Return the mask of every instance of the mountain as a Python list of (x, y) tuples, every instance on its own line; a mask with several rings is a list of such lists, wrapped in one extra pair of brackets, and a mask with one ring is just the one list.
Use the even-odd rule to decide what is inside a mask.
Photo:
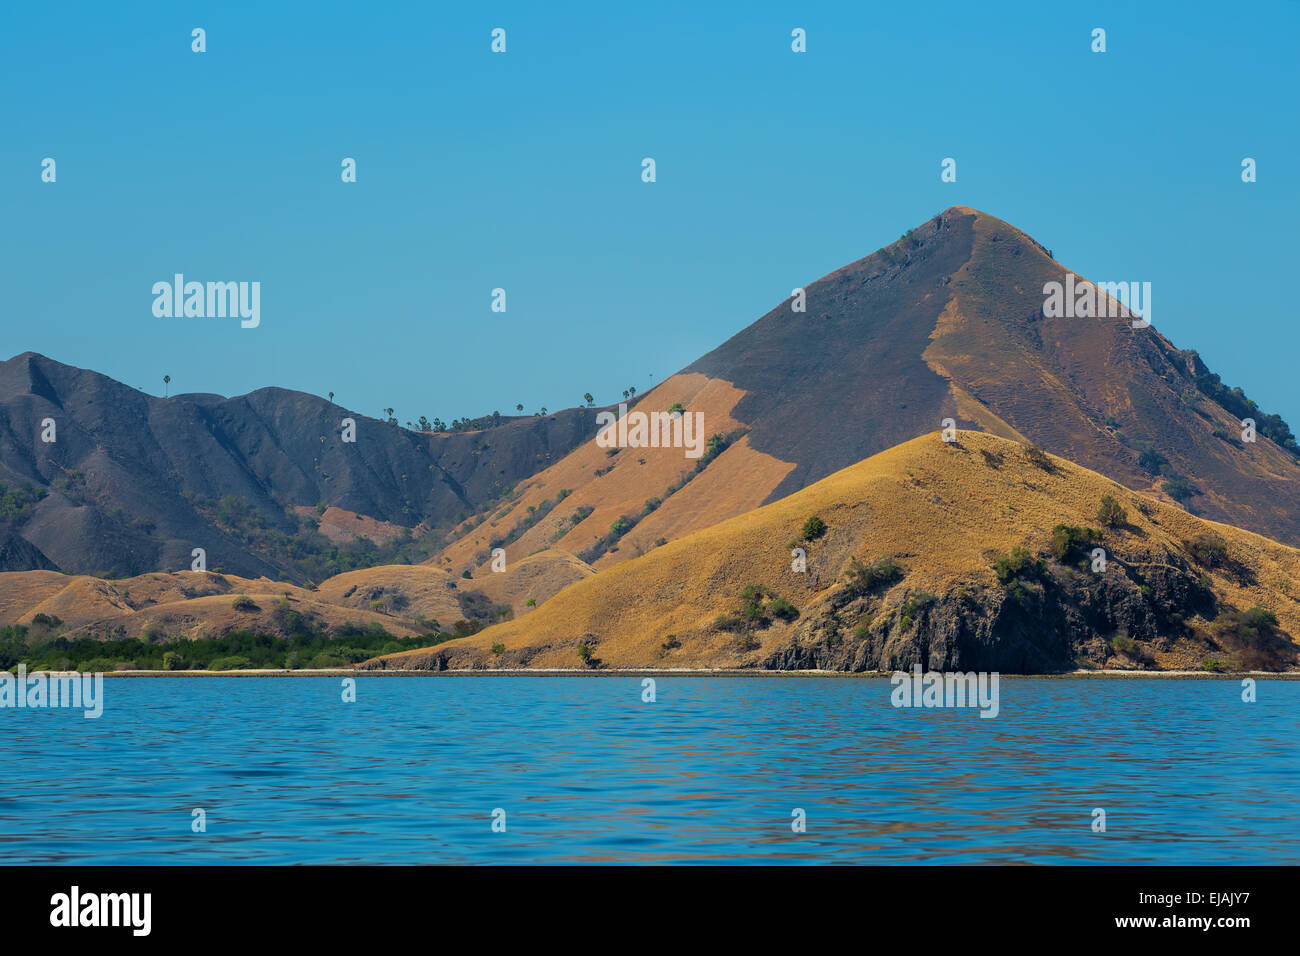
[[(931, 669), (1042, 673), (1086, 668), (1294, 670), (1300, 648), (1300, 551), (1223, 524), (1207, 521), (1030, 446), (975, 431), (961, 431), (951, 443), (934, 432), (896, 446), (773, 503), (691, 534), (578, 581), (536, 609), (462, 639), (368, 661), (366, 669), (599, 668), (675, 668), (888, 670), (920, 664)], [(1107, 527), (1098, 520), (1106, 495), (1118, 502)], [(804, 551), (806, 567), (800, 572), (795, 548)]]
[[(17, 570), (55, 567), (73, 573), (125, 575), (190, 568), (194, 547), (206, 550), (207, 568), (307, 583), (349, 568), (403, 559), (402, 547), (413, 534), (441, 543), (440, 532), (484, 507), (525, 478), (558, 459), (594, 433), (596, 409), (573, 409), (542, 417), (499, 418), (496, 426), (441, 433), (416, 432), (348, 411), (322, 398), (271, 387), (233, 398), (202, 394), (154, 398), (95, 372), (71, 367), (27, 352), (0, 365), (0, 569)], [(343, 418), (356, 420), (356, 442), (341, 441)], [(411, 547), (417, 559), (434, 549)]]
[[(206, 550), (207, 569), (249, 580), (286, 579), (329, 607), (381, 612), (421, 634), (427, 621), (476, 627), (509, 612), (524, 614), (569, 586), (773, 502), (954, 420), (958, 426), (1045, 449), (1151, 498), (1294, 545), (1300, 542), (1300, 462), (1290, 430), (1152, 328), (1134, 328), (1130, 317), (1050, 318), (1044, 315), (1044, 287), (1068, 274), (1044, 247), (1007, 223), (965, 207), (952, 207), (886, 247), (817, 281), (648, 393), (634, 398), (616, 429), (604, 428), (606, 409), (572, 409), (550, 415), (480, 420), (450, 432), (419, 432), (357, 414), (316, 396), (271, 387), (231, 399), (209, 394), (154, 398), (100, 375), (27, 353), (0, 364), (0, 571), (52, 570), (103, 576), (189, 571), (194, 548)], [(647, 413), (674, 413), (686, 447), (640, 447), (605, 439)], [(1244, 417), (1257, 419), (1258, 441), (1241, 441)], [(343, 418), (356, 420), (357, 442), (339, 440)], [(504, 551), (506, 574), (490, 571), (496, 549)]]
[(16, 534), (11, 533), (0, 540), (0, 572), (32, 570), (56, 570), (55, 565), (38, 549), (25, 539)]
[[(511, 559), (543, 547), (563, 547), (600, 569), (799, 490), (837, 471), (953, 420), (959, 425), (1038, 446), (1165, 501), (1177, 501), (1203, 517), (1234, 524), (1287, 543), (1300, 544), (1300, 458), (1288, 426), (1221, 382), (1192, 351), (1180, 351), (1153, 327), (1136, 328), (1125, 310), (1110, 318), (1045, 318), (1045, 285), (1064, 281), (1068, 270), (1037, 242), (1006, 222), (965, 207), (953, 207), (906, 234), (895, 243), (805, 286), (805, 311), (796, 311), (793, 297), (633, 403), (633, 411), (665, 411), (677, 405), (703, 416), (705, 433), (718, 436), (709, 454), (692, 461), (678, 448), (601, 448), (593, 439), (519, 486), (518, 493), (466, 524), (435, 561), (451, 569), (482, 567), (495, 547), (504, 547)], [(1242, 442), (1242, 417), (1257, 419), (1257, 442)]]

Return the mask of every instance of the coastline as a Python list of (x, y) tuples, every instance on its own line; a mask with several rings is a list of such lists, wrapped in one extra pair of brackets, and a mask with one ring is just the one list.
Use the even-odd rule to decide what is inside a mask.
[[(774, 670), (701, 669), (670, 669), (636, 668), (593, 670), (577, 668), (526, 669), (402, 670), (359, 670), (347, 668), (287, 670), (281, 669), (215, 671), (198, 670), (182, 671), (140, 670), (103, 672), (103, 678), (167, 677), (172, 678), (238, 677), (250, 678), (265, 677), (513, 677), (528, 676), (557, 677), (690, 677), (888, 679), (895, 671), (848, 672), (819, 670), (784, 671)], [(1023, 680), (1058, 679), (1150, 679), (1189, 680), (1300, 680), (1300, 672), (1275, 672), (1253, 671), (1244, 672), (1084, 670), (1051, 674), (1022, 674), (1000, 673), (1000, 679)], [(73, 674), (79, 672), (47, 672), (51, 674)]]

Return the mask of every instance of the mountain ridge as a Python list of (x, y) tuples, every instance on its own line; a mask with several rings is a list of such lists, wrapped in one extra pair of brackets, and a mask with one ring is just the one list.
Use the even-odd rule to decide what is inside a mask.
[[(162, 398), (147, 395), (104, 376), (28, 352), (0, 364), (0, 483), (15, 490), (30, 486), (39, 497), (4, 517), (10, 533), (19, 535), (63, 571), (126, 574), (190, 567), (193, 548), (205, 548), (210, 566), (254, 576), (285, 577), (305, 584), (310, 574), (293, 561), (293, 548), (311, 546), (339, 561), (337, 545), (314, 538), (310, 522), (293, 514), (293, 509), (323, 505), (408, 528), (446, 529), (503, 493), (546, 462), (565, 453), (594, 431), (596, 409), (573, 409), (547, 416), (506, 419), (494, 429), (440, 433), (413, 432), (345, 409), (319, 397), (271, 386), (229, 398), (203, 393)], [(359, 440), (350, 445), (341, 441), (342, 418), (356, 420)], [(54, 442), (42, 441), (43, 421), (55, 421)]]
[[(1043, 245), (1012, 225), (967, 207), (952, 207), (885, 247), (804, 286), (806, 312), (794, 312), (793, 296), (633, 402), (632, 409), (703, 411), (708, 431), (726, 442), (702, 473), (663, 449), (598, 450), (591, 441), (523, 483), (520, 495), (484, 512), (433, 560), (452, 568), (482, 568), (493, 547), (504, 546), (510, 559), (540, 547), (559, 546), (581, 554), (599, 570), (718, 520), (781, 498), (849, 465), (952, 421), (1039, 446), (1163, 500), (1181, 500), (1199, 513), (1291, 543), (1300, 543), (1300, 458), (1262, 434), (1252, 446), (1235, 439), (1241, 422), (1216, 400), (1235, 401), (1191, 350), (1178, 350), (1154, 327), (1134, 330), (1130, 317), (1054, 319), (1043, 316), (1043, 287), (1068, 273)], [(588, 517), (566, 523), (578, 508)]]

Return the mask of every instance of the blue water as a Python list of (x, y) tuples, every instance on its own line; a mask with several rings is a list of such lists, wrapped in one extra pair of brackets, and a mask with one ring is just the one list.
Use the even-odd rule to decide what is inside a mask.
[[(975, 710), (893, 709), (887, 679), (657, 677), (657, 702), (643, 704), (638, 677), (359, 677), (355, 703), (342, 703), (339, 678), (142, 678), (106, 680), (104, 717), (88, 721), (75, 711), (0, 710), (5, 769), (0, 789), (0, 862), (127, 864), (286, 863), (587, 863), (591, 862), (1264, 864), (1300, 862), (1300, 682), (1260, 682), (1256, 703), (1242, 703), (1237, 681), (1003, 679), (1000, 716), (982, 720)], [(207, 833), (191, 833), (191, 809), (206, 810)], [(795, 807), (806, 811), (807, 833), (790, 830)], [(1090, 829), (1095, 807), (1106, 810), (1107, 833)], [(492, 832), (492, 812), (505, 810), (506, 832)]]

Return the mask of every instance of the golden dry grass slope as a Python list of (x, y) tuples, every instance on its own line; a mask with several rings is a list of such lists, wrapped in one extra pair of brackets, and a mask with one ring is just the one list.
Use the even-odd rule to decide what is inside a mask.
[(1014, 226), (972, 209), (956, 205), (885, 248), (806, 285), (803, 311), (786, 301), (681, 372), (635, 400), (632, 411), (665, 411), (677, 405), (704, 418), (704, 432), (733, 440), (696, 475), (697, 463), (675, 448), (600, 448), (594, 438), (517, 487), (515, 495), (461, 525), (433, 563), (454, 573), (486, 566), (493, 547), (503, 547), (511, 560), (547, 547), (563, 547), (601, 570), (798, 490), (843, 468), (955, 419), (961, 426), (1032, 443), (1172, 503), (1164, 488), (1177, 487), (1190, 511), (1300, 544), (1300, 459), (1267, 438), (1243, 444), (1238, 417), (1217, 402), (1205, 367), (1193, 352), (1178, 350), (1153, 327), (1135, 330), (1127, 313), (1099, 318), (1048, 318), (1043, 315), (1045, 283), (1063, 280), (1067, 270), (1044, 247)]
[(69, 637), (166, 635), (195, 639), (217, 637), (238, 630), (282, 636), (289, 632), (288, 611), (296, 612), (314, 630), (330, 632), (379, 626), (396, 637), (428, 634), (469, 620), (480, 624), (500, 614), (525, 614), (570, 584), (595, 572), (568, 552), (546, 551), (517, 562), (510, 573), (486, 573), (481, 580), (462, 580), (428, 564), (383, 566), (339, 574), (312, 591), (286, 583), (210, 572), (159, 572), (112, 580), (47, 571), (0, 572), (0, 624), (30, 624), (37, 615), (59, 619)]
[[(1036, 455), (1024, 444), (965, 430), (953, 444), (933, 432), (880, 453), (776, 502), (700, 530), (577, 582), (533, 613), (437, 647), (379, 658), (361, 666), (372, 668), (816, 668), (861, 671), (924, 664), (934, 668), (1032, 673), (1091, 667), (1294, 669), (1300, 622), (1300, 551), (1236, 528), (1204, 520), (1060, 458)], [(1056, 525), (1095, 529), (1103, 495), (1116, 498), (1128, 519), (1059, 559), (1053, 555)], [(826, 531), (812, 540), (801, 540), (806, 522), (817, 515)], [(1106, 571), (1092, 571), (1093, 547), (1106, 550)], [(806, 551), (806, 572), (793, 571), (795, 547)], [(877, 572), (849, 581), (855, 561)], [(890, 575), (886, 557), (902, 570)]]
[(189, 571), (149, 574), (114, 580), (49, 572), (13, 572), (0, 574), (0, 624), (30, 624), (37, 615), (58, 619), (67, 630), (66, 637), (124, 637), (175, 636), (193, 639), (216, 637), (238, 630), (275, 635), (286, 634), (287, 611), (295, 612), (315, 629), (334, 633), (346, 628), (364, 629), (377, 623), (396, 637), (415, 636), (428, 631), (415, 623), (372, 610), (334, 604), (311, 591), (266, 578), (250, 579), (228, 574)]
[[(454, 541), (428, 562), (458, 573), (471, 568), (476, 580), (490, 564), (494, 547), (502, 547), (511, 563), (540, 550), (559, 546), (576, 555), (589, 554), (597, 570), (652, 549), (657, 541), (674, 538), (760, 506), (794, 465), (754, 451), (743, 435), (735, 435), (735, 441), (697, 473), (697, 462), (679, 448), (602, 448), (594, 437), (560, 461), (520, 485), (517, 495), (459, 529)], [(730, 412), (744, 394), (727, 383), (698, 374), (674, 376), (642, 397), (637, 408), (665, 411), (677, 404), (703, 417), (707, 435), (734, 435), (744, 427)], [(600, 541), (622, 515), (636, 519), (635, 527), (608, 549), (600, 548)], [(647, 503), (657, 499), (661, 504), (647, 512)]]

